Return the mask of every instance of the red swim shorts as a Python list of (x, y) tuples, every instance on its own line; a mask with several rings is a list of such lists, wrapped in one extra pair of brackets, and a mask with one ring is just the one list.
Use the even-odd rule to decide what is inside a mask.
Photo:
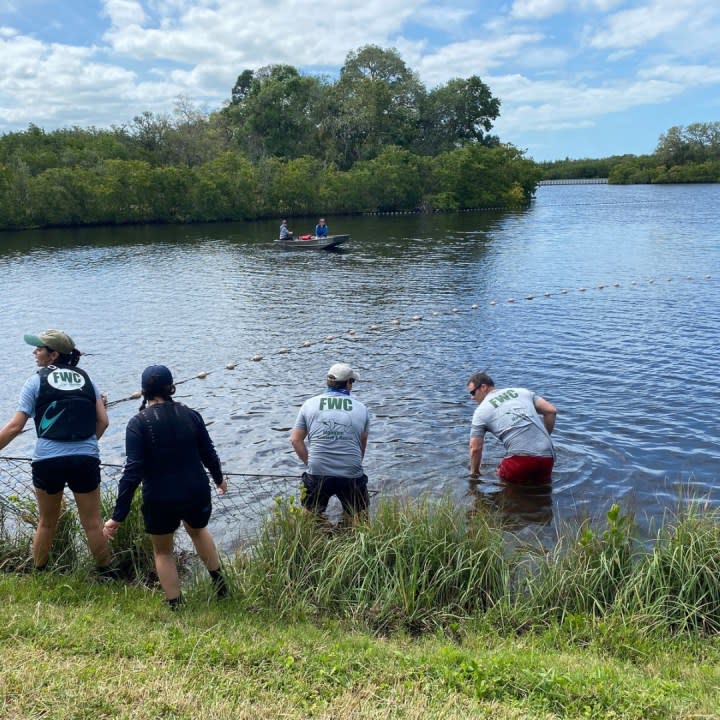
[(508, 456), (503, 459), (497, 470), (497, 474), (501, 480), (509, 483), (526, 484), (533, 484), (550, 483), (554, 461), (552, 457), (522, 456)]

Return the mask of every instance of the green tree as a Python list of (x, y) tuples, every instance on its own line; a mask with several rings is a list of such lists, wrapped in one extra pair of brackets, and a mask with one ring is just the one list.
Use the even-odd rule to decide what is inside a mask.
[(393, 211), (418, 208), (422, 203), (424, 180), (423, 159), (404, 149), (394, 146), (389, 146), (382, 149), (376, 158), (357, 163), (348, 174), (350, 182), (357, 188), (362, 188), (362, 195), (356, 197), (361, 203), (361, 209), (368, 211)]
[(668, 131), (660, 136), (655, 153), (665, 165), (670, 166), (688, 163), (701, 163), (706, 160), (715, 160), (720, 159), (720, 122), (710, 122), (708, 123), (693, 123), (686, 127), (680, 126), (671, 127)]
[(152, 168), (149, 162), (140, 160), (109, 160), (104, 162), (98, 171), (98, 182), (102, 190), (107, 216), (107, 221), (115, 223), (146, 222), (154, 219), (151, 209), (152, 183), (153, 185)]
[(236, 138), (251, 157), (271, 156), (289, 158), (318, 153), (316, 114), (321, 104), (322, 84), (319, 78), (301, 75), (296, 68), (288, 65), (270, 65), (253, 73), (244, 70), (234, 88), (232, 101), (227, 111), (236, 126)]
[(167, 138), (172, 129), (172, 124), (169, 116), (165, 114), (156, 114), (146, 111), (134, 117), (128, 131), (140, 158), (148, 161), (155, 165), (160, 165), (167, 161)]
[(669, 168), (661, 167), (654, 177), (652, 182), (659, 183), (713, 183), (720, 182), (720, 161), (707, 160), (701, 163), (697, 162), (690, 162), (680, 165), (675, 165)]
[(208, 161), (228, 146), (228, 141), (223, 135), (212, 131), (208, 115), (199, 109), (185, 97), (179, 96), (176, 101), (171, 126), (164, 138), (165, 148), (164, 153), (167, 163), (192, 167), (198, 166)]
[(237, 151), (225, 151), (196, 170), (196, 181), (191, 190), (195, 207), (201, 218), (208, 221), (251, 219), (257, 217), (261, 214), (260, 208), (264, 205), (261, 195), (262, 191), (258, 182), (257, 169), (247, 158)]
[(435, 155), (473, 142), (488, 145), (498, 144), (498, 138), (488, 134), (500, 112), (500, 100), (493, 97), (489, 87), (476, 75), (466, 79), (454, 79), (428, 93), (423, 102), (420, 120), (420, 131), (416, 144), (418, 152), (427, 155)]
[(284, 161), (274, 158), (269, 158), (260, 162), (260, 173), (264, 179), (263, 186), (266, 200), (266, 206), (270, 214), (281, 216), (288, 215), (302, 215), (316, 213), (319, 207), (319, 175), (321, 167), (318, 161), (311, 157), (302, 157)]
[[(442, 154), (431, 160), (432, 183), (429, 187), (430, 193), (426, 204), (432, 207), (466, 208), (515, 206), (529, 203), (542, 172), (533, 161), (524, 158), (523, 153), (511, 145), (501, 145), (490, 147), (474, 144)], [(443, 204), (435, 206), (435, 200), (440, 200)]]
[(662, 165), (656, 156), (649, 156), (626, 156), (611, 166), (608, 175), (608, 182), (611, 184), (651, 184), (661, 171)]
[(254, 72), (249, 69), (245, 69), (238, 77), (231, 93), (231, 105), (241, 105), (250, 93), (254, 77)]
[(420, 104), (425, 92), (415, 73), (408, 68), (395, 49), (386, 50), (374, 45), (368, 45), (355, 52), (349, 53), (334, 89), (333, 105), (337, 112), (330, 134), (333, 135), (338, 164), (342, 168), (350, 167), (355, 161), (371, 159), (377, 155), (384, 146), (394, 145), (410, 149), (417, 135)]

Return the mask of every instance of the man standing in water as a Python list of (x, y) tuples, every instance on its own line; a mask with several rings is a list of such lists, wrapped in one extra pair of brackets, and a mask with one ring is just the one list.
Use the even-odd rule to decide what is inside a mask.
[(554, 428), (557, 412), (554, 405), (535, 393), (524, 388), (514, 388), (496, 389), (492, 378), (485, 373), (474, 373), (466, 384), (469, 394), (479, 404), (473, 415), (469, 444), (470, 474), (474, 477), (479, 475), (485, 433), (489, 431), (498, 437), (505, 447), (507, 454), (496, 470), (499, 479), (509, 483), (537, 484), (550, 482), (555, 455), (550, 435)]
[(367, 445), (369, 425), (369, 413), (364, 404), (351, 395), (352, 385), (360, 376), (346, 363), (338, 363), (330, 367), (327, 376), (327, 391), (305, 401), (299, 412), (290, 437), (291, 443), (298, 457), (309, 469), (302, 475), (301, 502), (306, 509), (319, 515), (324, 513), (331, 497), (336, 494), (347, 517), (366, 514), (369, 504), (366, 476), (362, 464)]

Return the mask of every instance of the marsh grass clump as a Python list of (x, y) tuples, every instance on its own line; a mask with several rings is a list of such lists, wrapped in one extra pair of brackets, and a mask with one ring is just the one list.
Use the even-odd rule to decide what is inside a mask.
[(30, 553), (32, 538), (32, 531), (26, 511), (20, 504), (20, 499), (16, 496), (11, 496), (7, 498), (0, 498), (0, 551), (0, 571), (9, 572), (23, 571), (31, 566)]
[(589, 521), (583, 522), (575, 534), (568, 532), (538, 565), (536, 572), (526, 580), (525, 597), (528, 605), (526, 612), (537, 617), (562, 619), (582, 613), (598, 616), (606, 614), (615, 604), (633, 573), (636, 545), (634, 535), (635, 525), (631, 516), (622, 514), (619, 505), (613, 504), (606, 516), (606, 529), (594, 529)]
[[(114, 562), (125, 577), (150, 585), (154, 585), (156, 581), (156, 576), (152, 545), (148, 535), (144, 532), (144, 523), (142, 513), (142, 499), (140, 493), (136, 493), (132, 502), (130, 512), (119, 528), (111, 543), (111, 548)], [(101, 511), (103, 518), (111, 518), (115, 505), (116, 497), (115, 493), (104, 493), (101, 499)]]
[[(499, 635), (539, 632), (626, 650), (633, 658), (650, 639), (678, 635), (716, 635), (720, 630), (720, 514), (688, 511), (662, 527), (655, 540), (637, 538), (634, 519), (613, 504), (602, 523), (585, 521), (573, 530), (568, 528), (553, 547), (518, 540), (492, 512), (467, 513), (449, 500), (380, 500), (371, 519), (333, 528), (305, 511), (291, 499), (279, 499), (251, 546), (222, 561), (230, 598), (248, 611), (260, 610), (289, 620), (336, 619), (384, 636), (400, 630), (413, 635), (436, 630), (458, 637), (467, 619)], [(31, 569), (30, 547), (38, 516), (34, 499), (9, 496), (0, 501), (0, 571), (23, 572)], [(152, 588), (156, 583), (152, 546), (143, 526), (139, 495), (112, 545), (115, 564), (127, 579)], [(53, 545), (49, 570), (67, 572), (88, 570), (89, 553), (74, 507), (64, 507)], [(186, 552), (178, 555), (182, 573), (192, 576), (194, 596), (213, 600), (206, 574)], [(103, 514), (109, 516), (115, 498), (104, 496)]]
[[(32, 568), (31, 551), (32, 538), (38, 522), (38, 509), (34, 499), (11, 495), (0, 502), (0, 567), (7, 571), (24, 571)], [(63, 498), (62, 507), (54, 537), (48, 565), (54, 571), (67, 572), (77, 569), (84, 555), (83, 533), (76, 513)]]
[(642, 560), (625, 588), (623, 604), (627, 611), (641, 617), (645, 626), (675, 633), (694, 632), (713, 634), (720, 631), (720, 518), (717, 512), (701, 516), (693, 509), (662, 529), (653, 548)]
[[(12, 495), (0, 498), (0, 570), (10, 572), (32, 570), (31, 547), (33, 535), (38, 522), (37, 504), (33, 498)], [(125, 577), (150, 584), (155, 580), (154, 562), (150, 540), (144, 532), (140, 501), (138, 497), (133, 503), (131, 511), (112, 544), (114, 560)], [(74, 505), (63, 498), (62, 507), (52, 544), (48, 566), (51, 571), (67, 573), (82, 569), (88, 564), (89, 556), (86, 540)], [(101, 500), (101, 512), (104, 517), (109, 517), (114, 506), (115, 496), (104, 494)]]
[(331, 532), (313, 517), (291, 503), (280, 503), (263, 529), (244, 566), (246, 577), (241, 584), (252, 589), (256, 599), (283, 612), (302, 610), (361, 620), (376, 632), (386, 632), (401, 628), (416, 632), (438, 626), (444, 626), (485, 610), (507, 594), (510, 574), (503, 552), (502, 532), (489, 524), (486, 518), (476, 516), (470, 520), (449, 501), (438, 502), (389, 500), (381, 501), (371, 521), (358, 523), (347, 529)]

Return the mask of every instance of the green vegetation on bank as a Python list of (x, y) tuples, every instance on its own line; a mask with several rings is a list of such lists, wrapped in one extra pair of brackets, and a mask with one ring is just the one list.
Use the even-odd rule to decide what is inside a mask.
[[(715, 718), (720, 696), (718, 573), (720, 534), (716, 517), (690, 514), (667, 525), (650, 547), (635, 540), (632, 521), (613, 505), (604, 522), (585, 523), (555, 548), (529, 547), (504, 531), (498, 519), (484, 514), (468, 516), (447, 502), (381, 503), (370, 523), (332, 534), (290, 502), (280, 502), (253, 547), (226, 561), (232, 591), (228, 600), (215, 601), (203, 572), (185, 578), (186, 608), (174, 613), (162, 603), (161, 594), (137, 584), (95, 583), (80, 566), (68, 573), (0, 574), (0, 644), (3, 650), (0, 709), (5, 718), (309, 718), (628, 718)], [(1, 535), (6, 557), (13, 537)]]
[(655, 152), (651, 155), (627, 155), (598, 159), (566, 160), (540, 163), (544, 180), (606, 178), (613, 184), (720, 183), (720, 122), (690, 124), (686, 127), (679, 126), (673, 127), (660, 136)]
[(103, 159), (90, 167), (52, 167), (34, 175), (22, 164), (11, 170), (0, 165), (0, 228), (15, 228), (96, 224), (207, 222), (245, 220), (271, 217), (425, 209), (429, 210), (489, 207), (520, 207), (528, 203), (540, 174), (536, 166), (513, 147), (466, 146), (429, 159), (395, 147), (384, 148), (375, 159), (358, 162), (345, 173), (309, 157), (286, 160), (266, 157), (253, 163), (237, 151), (227, 150), (199, 166), (155, 166), (144, 160)]
[(527, 207), (540, 180), (607, 177), (611, 183), (720, 182), (720, 123), (698, 123), (672, 128), (661, 137), (654, 155), (534, 163), (521, 149), (502, 141), (491, 132), (502, 105), (480, 77), (457, 78), (428, 90), (395, 50), (369, 45), (349, 53), (337, 79), (302, 74), (292, 66), (278, 64), (241, 72), (223, 108), (203, 112), (181, 97), (172, 116), (146, 111), (128, 123), (106, 129), (73, 127), (47, 132), (33, 124), (25, 131), (0, 135), (0, 230), (63, 226), (232, 221), (339, 214)]
[(479, 77), (457, 78), (428, 91), (395, 51), (368, 45), (349, 54), (337, 80), (303, 75), (292, 66), (276, 65), (241, 73), (224, 108), (210, 113), (199, 112), (181, 97), (173, 117), (145, 112), (129, 124), (105, 130), (73, 128), (46, 132), (37, 126), (0, 136), (0, 229), (94, 224), (206, 222), (343, 213), (451, 210), (467, 208), (519, 207), (529, 204), (541, 171), (516, 148), (489, 134), (501, 105)]

